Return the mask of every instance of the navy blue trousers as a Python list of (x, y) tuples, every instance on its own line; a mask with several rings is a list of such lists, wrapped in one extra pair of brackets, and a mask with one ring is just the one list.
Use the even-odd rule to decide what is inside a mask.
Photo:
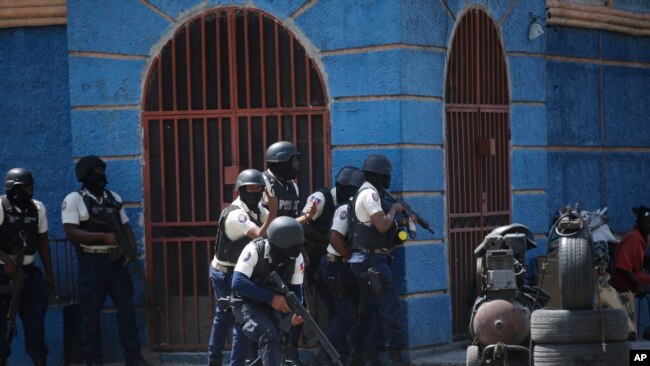
[(321, 260), (318, 281), (325, 286), (331, 284), (337, 273), (341, 278), (340, 282), (343, 288), (339, 289), (340, 295), (332, 288), (322, 292), (324, 300), (328, 309), (329, 320), (327, 337), (341, 355), (349, 354), (350, 348), (356, 348), (358, 349), (362, 347), (358, 324), (358, 289), (357, 280), (353, 274), (348, 263), (338, 262), (328, 262), (326, 254)]
[[(231, 366), (241, 366), (245, 365), (245, 361), (249, 347), (251, 342), (240, 329), (239, 325), (235, 324), (233, 314), (225, 311), (225, 308), (217, 305), (213, 322), (208, 351), (209, 360), (220, 364), (222, 359), (222, 354), (228, 334), (229, 330), (233, 329), (233, 338), (231, 350)], [(231, 295), (231, 289), (232, 275), (219, 271), (210, 265), (210, 276), (215, 300), (226, 297)]]
[(81, 332), (85, 357), (87, 362), (102, 362), (103, 358), (101, 339), (100, 314), (108, 294), (115, 305), (120, 339), (125, 361), (132, 361), (140, 358), (140, 347), (134, 307), (132, 300), (133, 294), (133, 284), (127, 268), (123, 264), (123, 259), (111, 261), (109, 254), (81, 253), (79, 262), (78, 301), (81, 308)]
[[(46, 287), (41, 269), (33, 264), (23, 266), (25, 278), (18, 315), (22, 323), (22, 328), (24, 332), (26, 353), (33, 358), (46, 358), (48, 349), (45, 343), (45, 330), (44, 321), (48, 303), (48, 297)], [(0, 313), (3, 314), (3, 318), (0, 322), (0, 359), (6, 359), (11, 355), (10, 345), (14, 336), (13, 333), (8, 341), (5, 338), (8, 327), (4, 317), (7, 313), (11, 298), (11, 294), (1, 294), (0, 299), (1, 309)], [(4, 273), (4, 266), (0, 264), (0, 285), (8, 285), (11, 278)]]
[[(363, 321), (367, 330), (365, 337), (364, 344), (366, 348), (402, 348), (404, 344), (404, 338), (402, 317), (400, 301), (397, 293), (392, 284), (393, 277), (387, 260), (387, 256), (382, 254), (370, 254), (375, 256), (375, 269), (380, 272), (387, 284), (383, 293), (379, 296), (375, 296), (366, 284), (361, 283), (360, 287), (361, 295), (365, 297), (366, 301), (366, 316)], [(351, 263), (351, 269), (357, 279), (370, 267), (370, 260), (367, 256), (361, 263)]]

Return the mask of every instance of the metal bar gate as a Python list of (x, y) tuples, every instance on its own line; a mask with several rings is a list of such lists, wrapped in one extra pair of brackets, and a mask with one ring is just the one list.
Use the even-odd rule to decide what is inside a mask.
[(149, 317), (151, 345), (158, 350), (202, 350), (207, 348), (214, 309), (208, 270), (220, 210), (234, 199), (234, 183), (239, 172), (248, 167), (265, 170), (265, 150), (272, 143), (281, 140), (293, 141), (301, 153), (302, 164), (298, 179), (302, 201), (316, 188), (330, 185), (330, 149), (327, 98), (319, 71), (295, 37), (270, 16), (254, 9), (218, 8), (189, 21), (179, 29), (152, 63), (145, 86), (142, 117), (145, 145), (145, 215), (147, 274), (164, 312), (162, 319)]
[(473, 250), (482, 240), (485, 234), (496, 227), (508, 224), (511, 220), (510, 176), (509, 96), (507, 70), (504, 53), (495, 24), (485, 12), (478, 8), (471, 8), (460, 19), (453, 38), (447, 70), (445, 99), (448, 212), (448, 228), (450, 287), (452, 300), (453, 332), (455, 338), (465, 338), (469, 333), (469, 316), (475, 293), (469, 290), (475, 287), (475, 261)]

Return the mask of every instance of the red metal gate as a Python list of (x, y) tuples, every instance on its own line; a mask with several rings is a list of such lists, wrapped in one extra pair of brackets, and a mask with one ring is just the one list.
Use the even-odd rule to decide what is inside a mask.
[(142, 117), (145, 146), (145, 214), (147, 273), (163, 310), (163, 318), (150, 316), (151, 345), (157, 350), (188, 350), (207, 349), (214, 307), (208, 276), (208, 266), (219, 213), (233, 198), (234, 185), (238, 172), (247, 168), (265, 169), (265, 149), (274, 142), (285, 139), (294, 142), (301, 153), (302, 162), (299, 183), (302, 200), (316, 188), (329, 184), (330, 158), (329, 125), (326, 95), (318, 69), (292, 34), (267, 14), (251, 9), (219, 8), (193, 19), (179, 29), (151, 65), (145, 89)]
[(472, 8), (460, 19), (452, 42), (446, 78), (446, 158), (447, 168), (449, 265), (454, 338), (465, 338), (468, 333), (470, 307), (474, 300), (472, 292), (475, 276), (475, 259), (473, 250), (488, 231), (511, 222), (509, 130), (509, 99), (507, 70), (504, 53), (495, 24), (485, 12), (477, 8)]

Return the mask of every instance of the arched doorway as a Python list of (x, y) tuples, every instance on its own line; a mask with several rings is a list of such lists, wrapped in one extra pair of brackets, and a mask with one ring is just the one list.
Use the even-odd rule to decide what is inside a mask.
[(493, 20), (480, 8), (471, 8), (460, 18), (452, 41), (447, 68), (445, 98), (446, 140), (448, 249), (449, 257), (450, 287), (452, 302), (452, 330), (455, 338), (467, 337), (470, 317), (470, 308), (474, 300), (475, 262), (474, 249), (482, 240), (485, 234), (496, 227), (508, 224), (511, 220), (510, 154), (508, 75), (504, 52), (497, 27)]
[(163, 311), (162, 317), (150, 316), (151, 345), (157, 350), (186, 350), (205, 349), (208, 343), (214, 306), (208, 276), (208, 267), (220, 210), (233, 200), (234, 183), (239, 172), (248, 167), (265, 170), (265, 149), (274, 142), (285, 139), (294, 142), (301, 153), (300, 191), (302, 200), (316, 188), (330, 184), (330, 159), (329, 122), (326, 93), (319, 70), (295, 36), (269, 15), (255, 9), (219, 8), (194, 18), (178, 29), (151, 64), (145, 86), (142, 116), (145, 152), (144, 182), (147, 273)]

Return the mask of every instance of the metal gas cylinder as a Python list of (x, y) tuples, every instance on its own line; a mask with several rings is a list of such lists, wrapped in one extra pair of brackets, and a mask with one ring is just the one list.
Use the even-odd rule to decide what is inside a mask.
[(523, 305), (515, 301), (496, 299), (480, 305), (473, 318), (472, 329), (480, 344), (485, 346), (501, 342), (512, 345), (517, 345), (523, 342), (529, 334), (530, 328), (530, 311)]

